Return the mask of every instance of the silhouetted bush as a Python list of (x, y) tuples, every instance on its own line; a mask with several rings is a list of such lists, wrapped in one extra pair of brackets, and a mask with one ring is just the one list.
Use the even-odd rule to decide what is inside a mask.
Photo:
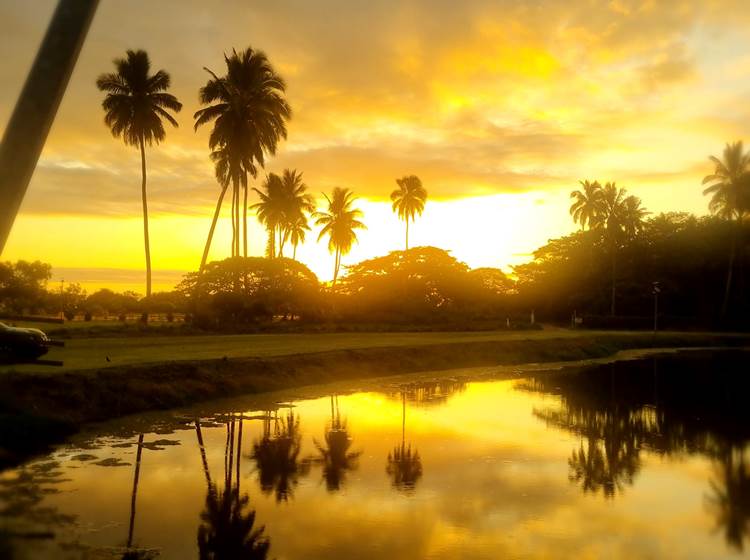
[(299, 319), (312, 319), (320, 316), (321, 292), (317, 277), (304, 265), (294, 260), (285, 258), (237, 257), (209, 263), (203, 272), (188, 274), (176, 290), (190, 303), (195, 325), (209, 328), (251, 324), (271, 320), (275, 317), (289, 317)]

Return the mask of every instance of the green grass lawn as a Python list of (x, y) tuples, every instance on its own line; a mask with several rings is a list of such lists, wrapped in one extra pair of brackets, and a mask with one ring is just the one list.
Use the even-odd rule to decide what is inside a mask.
[(555, 330), (538, 331), (442, 332), (407, 333), (341, 333), (319, 334), (266, 334), (136, 337), (132, 336), (117, 338), (78, 338), (67, 340), (65, 348), (52, 348), (45, 359), (65, 361), (64, 367), (50, 367), (31, 365), (0, 366), (0, 371), (44, 371), (49, 372), (109, 367), (120, 365), (181, 360), (200, 360), (209, 359), (271, 356), (373, 347), (475, 342), (480, 341), (532, 339), (590, 336), (586, 331)]

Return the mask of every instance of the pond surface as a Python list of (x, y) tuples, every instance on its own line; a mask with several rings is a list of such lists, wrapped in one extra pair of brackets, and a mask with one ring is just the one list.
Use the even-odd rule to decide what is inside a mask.
[(750, 356), (740, 352), (694, 352), (551, 371), (466, 370), (375, 381), (301, 390), (216, 402), (176, 412), (143, 415), (97, 426), (46, 456), (0, 474), (0, 559), (88, 559), (111, 558), (313, 559), (600, 558), (737, 558), (745, 553), (750, 522), (750, 413), (748, 406)]

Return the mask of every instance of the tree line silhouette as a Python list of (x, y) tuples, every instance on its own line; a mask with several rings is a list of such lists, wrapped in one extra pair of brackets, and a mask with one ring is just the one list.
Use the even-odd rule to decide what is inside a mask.
[(519, 389), (557, 395), (560, 403), (538, 408), (533, 413), (549, 425), (576, 434), (581, 442), (572, 450), (568, 463), (570, 480), (586, 494), (600, 495), (607, 499), (615, 499), (633, 485), (641, 469), (643, 454), (652, 454), (677, 458), (689, 455), (702, 455), (711, 461), (713, 470), (705, 497), (705, 507), (715, 518), (717, 527), (731, 548), (742, 551), (750, 532), (750, 434), (747, 409), (743, 399), (749, 385), (744, 372), (747, 366), (747, 357), (737, 352), (714, 354), (691, 353), (691, 358), (668, 356), (582, 368), (574, 371), (546, 372), (518, 385)]
[[(676, 328), (747, 328), (747, 296), (747, 218), (750, 213), (750, 152), (745, 152), (741, 141), (727, 145), (721, 158), (710, 156), (714, 171), (703, 179), (711, 216), (699, 217), (684, 213), (649, 214), (640, 199), (614, 183), (585, 180), (571, 194), (570, 214), (581, 230), (549, 242), (535, 251), (531, 262), (514, 267), (511, 276), (491, 267), (472, 270), (438, 247), (409, 247), (410, 225), (424, 210), (428, 192), (415, 174), (398, 178), (391, 194), (392, 210), (405, 224), (405, 249), (348, 266), (341, 264), (366, 226), (352, 189), (335, 186), (318, 209), (300, 170), (292, 169), (268, 173), (253, 187), (286, 134), (293, 113), (286, 97), (286, 84), (262, 51), (249, 48), (224, 55), (225, 71), (221, 74), (205, 68), (209, 78), (198, 94), (201, 108), (193, 114), (195, 129), (210, 125), (208, 149), (220, 190), (198, 269), (170, 293), (152, 294), (146, 175), (146, 148), (166, 140), (165, 122), (175, 127), (182, 104), (169, 92), (171, 77), (162, 69), (152, 74), (149, 56), (140, 49), (114, 61), (115, 72), (100, 75), (96, 84), (104, 93), (105, 122), (114, 136), (139, 149), (141, 159), (146, 279), (146, 297), (101, 290), (89, 296), (75, 283), (57, 293), (46, 286), (51, 268), (43, 263), (0, 264), (0, 313), (63, 313), (66, 317), (141, 314), (146, 321), (150, 313), (183, 314), (200, 326), (235, 328), (279, 319), (397, 323), (418, 321), (428, 324), (487, 321), (487, 327), (528, 325), (532, 313), (540, 320), (567, 323), (574, 315), (592, 327), (641, 327), (652, 324), (651, 303), (655, 284), (660, 285), (661, 325)], [(326, 241), (333, 258), (332, 282), (326, 286), (296, 259), (298, 246), (306, 240), (312, 224), (320, 228), (316, 240)], [(231, 186), (231, 257), (209, 263), (210, 248), (225, 196)], [(267, 232), (265, 260), (248, 256), (248, 209), (253, 210)], [(257, 202), (248, 202), (250, 189), (258, 196)], [(283, 251), (291, 245), (291, 260)]]
[[(286, 98), (286, 84), (262, 51), (247, 48), (224, 56), (227, 73), (220, 75), (204, 67), (210, 78), (199, 92), (199, 101), (204, 107), (194, 113), (194, 129), (213, 123), (208, 144), (220, 191), (198, 271), (204, 270), (225, 195), (231, 184), (231, 257), (248, 257), (247, 208), (255, 209), (258, 219), (267, 230), (266, 257), (281, 257), (287, 241), (293, 246), (293, 260), (298, 245), (303, 242), (310, 227), (307, 218), (312, 217), (321, 228), (318, 241), (327, 236), (329, 249), (334, 255), (334, 287), (340, 270), (342, 256), (348, 253), (357, 239), (356, 230), (366, 228), (360, 220), (361, 211), (352, 207), (355, 197), (349, 188), (335, 187), (330, 196), (324, 195), (327, 206), (318, 212), (299, 171), (286, 169), (281, 175), (269, 173), (259, 188), (253, 187), (261, 201), (248, 206), (249, 178), (256, 179), (260, 169), (264, 169), (267, 157), (275, 154), (280, 141), (287, 137), (287, 122), (292, 118), (292, 110)], [(97, 79), (97, 87), (107, 94), (102, 104), (105, 114), (105, 122), (115, 137), (121, 137), (126, 144), (136, 146), (140, 149), (142, 172), (142, 197), (146, 267), (146, 298), (151, 295), (151, 255), (148, 222), (145, 146), (162, 142), (166, 136), (163, 121), (179, 126), (173, 115), (181, 110), (182, 104), (167, 91), (171, 82), (169, 74), (162, 69), (150, 75), (150, 58), (144, 50), (127, 50), (125, 58), (114, 59), (116, 72), (102, 75)], [(411, 175), (396, 180), (399, 188), (391, 194), (393, 209), (406, 224), (406, 246), (407, 250), (409, 222), (423, 211), (427, 193), (418, 177)]]

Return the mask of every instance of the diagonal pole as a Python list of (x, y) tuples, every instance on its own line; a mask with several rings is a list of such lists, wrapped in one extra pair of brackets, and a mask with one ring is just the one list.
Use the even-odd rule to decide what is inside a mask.
[(60, 0), (51, 21), (4, 133), (0, 149), (0, 255), (3, 250), (33, 173), (89, 28), (98, 4), (98, 0)]

